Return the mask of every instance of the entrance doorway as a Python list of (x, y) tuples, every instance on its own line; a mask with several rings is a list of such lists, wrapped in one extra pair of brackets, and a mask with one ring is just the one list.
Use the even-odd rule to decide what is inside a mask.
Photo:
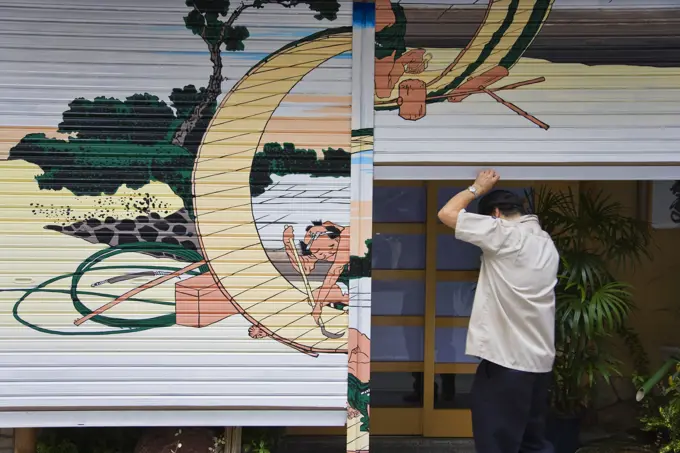
[[(472, 429), (469, 395), (478, 360), (465, 355), (465, 340), (480, 264), (480, 249), (456, 240), (452, 230), (439, 222), (437, 212), (454, 194), (468, 186), (470, 181), (374, 181), (371, 365), (371, 433), (375, 435), (409, 435), (429, 437), (472, 437)], [(546, 186), (559, 190), (579, 183), (561, 182), (511, 181), (501, 183), (499, 187), (526, 196), (533, 187)], [(475, 201), (470, 207), (471, 212), (477, 210)]]

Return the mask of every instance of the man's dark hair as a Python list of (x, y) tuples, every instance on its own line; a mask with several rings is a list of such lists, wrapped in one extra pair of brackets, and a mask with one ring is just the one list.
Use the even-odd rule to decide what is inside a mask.
[(497, 207), (502, 215), (506, 216), (518, 215), (525, 215), (526, 212), (524, 206), (523, 201), (519, 196), (512, 192), (505, 190), (495, 190), (482, 197), (479, 202), (478, 207), (478, 213), (482, 215), (491, 215)]

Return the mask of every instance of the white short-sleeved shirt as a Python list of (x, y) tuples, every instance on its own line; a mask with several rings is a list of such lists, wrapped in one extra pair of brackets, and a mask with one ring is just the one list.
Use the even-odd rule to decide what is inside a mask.
[(465, 354), (487, 360), (510, 369), (541, 373), (551, 371), (554, 362), (555, 300), (554, 288), (557, 282), (559, 255), (549, 234), (542, 230), (536, 216), (528, 215), (513, 221), (470, 213), (463, 210), (458, 217), (455, 233), (457, 239), (476, 245), (482, 249), (482, 262), (469, 325)]

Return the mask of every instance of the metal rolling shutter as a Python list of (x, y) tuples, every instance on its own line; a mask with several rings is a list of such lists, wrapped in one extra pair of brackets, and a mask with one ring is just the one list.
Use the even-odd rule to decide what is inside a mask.
[[(432, 56), (426, 72), (404, 74), (390, 96), (376, 99), (375, 136), (376, 164), (446, 163), (451, 164), (512, 164), (541, 163), (550, 165), (648, 162), (664, 164), (680, 162), (679, 133), (676, 119), (680, 111), (680, 39), (676, 31), (680, 25), (680, 0), (625, 1), (565, 0), (499, 0), (490, 6), (484, 2), (474, 5), (442, 5), (403, 1), (407, 24), (404, 44), (407, 49), (423, 49)], [(420, 118), (407, 120), (398, 115), (415, 111)]]
[[(0, 426), (165, 425), (343, 425), (346, 418), (347, 318), (326, 318), (327, 328), (342, 331), (341, 339), (329, 340), (308, 320), (306, 293), (293, 270), (281, 271), (288, 263), (280, 236), (286, 222), (295, 225), (296, 241), (304, 238), (304, 227), (323, 213), (328, 221), (349, 216), (349, 175), (305, 174), (296, 185), (272, 168), (250, 172), (250, 167), (267, 143), (279, 142), (281, 149), (315, 150), (319, 161), (325, 148), (350, 150), (351, 2), (323, 2), (289, 8), (269, 4), (246, 10), (225, 33), (229, 51), (223, 50), (222, 93), (214, 103), (200, 104), (215, 86), (209, 41), (214, 31), (200, 28), (206, 18), (180, 0), (66, 0), (0, 0), (0, 311)], [(77, 326), (73, 322), (124, 293), (195, 262), (194, 268), (180, 279), (152, 288)], [(210, 266), (222, 266), (217, 275), (237, 304), (230, 304), (208, 272)], [(258, 180), (261, 201), (251, 201), (252, 180)], [(146, 271), (132, 279), (105, 282), (106, 278)], [(224, 22), (243, 4), (233, 1)], [(208, 250), (209, 265), (201, 264), (201, 254)], [(335, 127), (324, 131), (320, 118)]]

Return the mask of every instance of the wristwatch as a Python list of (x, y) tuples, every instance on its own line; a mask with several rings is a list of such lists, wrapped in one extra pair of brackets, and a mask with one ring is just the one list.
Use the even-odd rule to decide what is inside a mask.
[(474, 196), (476, 198), (478, 194), (477, 189), (474, 185), (472, 185), (468, 187), (467, 190), (471, 192)]

